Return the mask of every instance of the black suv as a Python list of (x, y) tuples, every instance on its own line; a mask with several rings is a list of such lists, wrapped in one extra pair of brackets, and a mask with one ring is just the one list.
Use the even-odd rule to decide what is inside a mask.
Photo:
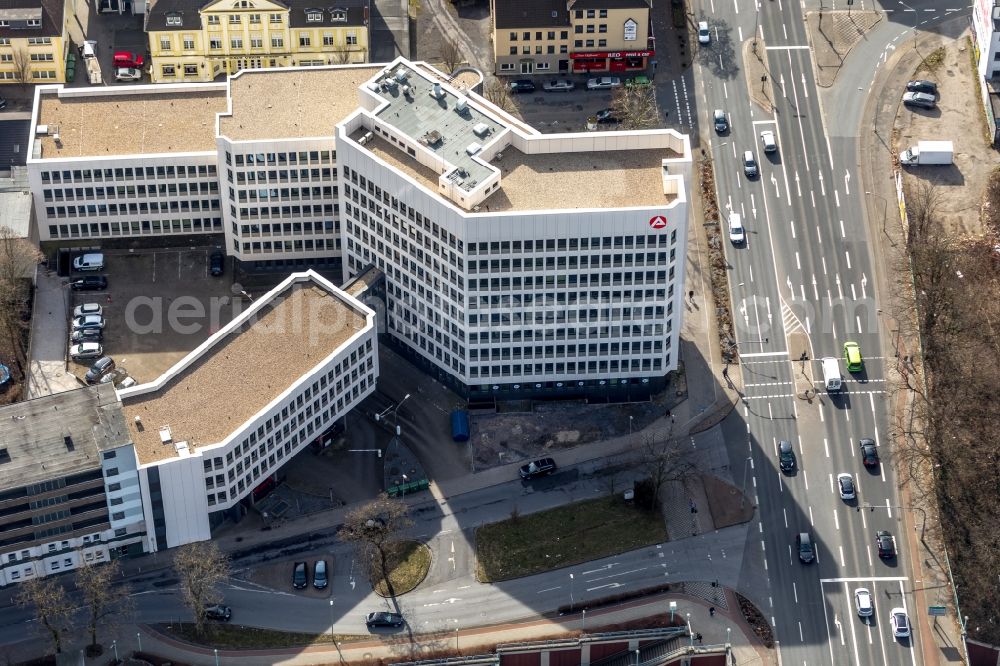
[(209, 268), (211, 276), (222, 276), (224, 271), (224, 264), (225, 256), (223, 252), (219, 251), (215, 251), (210, 255), (209, 264)]
[(522, 479), (530, 479), (551, 474), (556, 470), (556, 464), (552, 458), (544, 458), (529, 463), (520, 467), (519, 472)]
[(512, 93), (525, 93), (534, 92), (536, 88), (535, 84), (530, 80), (523, 79), (512, 81), (509, 86)]
[(860, 440), (859, 445), (863, 461), (864, 467), (877, 467), (879, 464), (879, 457), (876, 445), (873, 439), (867, 438)]
[(293, 589), (303, 589), (307, 587), (308, 583), (308, 570), (306, 562), (297, 562), (294, 564), (293, 575)]
[(101, 275), (92, 275), (78, 278), (70, 282), (71, 289), (75, 291), (89, 291), (102, 290), (107, 288), (107, 280), (105, 276)]
[(912, 80), (907, 83), (906, 90), (912, 92), (920, 92), (935, 95), (937, 92), (937, 83), (927, 80)]
[(380, 627), (391, 627), (396, 628), (401, 626), (406, 622), (401, 614), (392, 612), (371, 612), (366, 615), (366, 624), (369, 628)]
[(794, 452), (791, 443), (788, 441), (783, 440), (779, 442), (779, 450), (778, 454), (779, 460), (779, 466), (782, 472), (786, 473), (790, 473), (795, 470), (796, 460)]
[(97, 359), (85, 375), (85, 381), (89, 384), (97, 383), (102, 377), (115, 369), (115, 362), (111, 357), (105, 356)]
[(876, 541), (879, 559), (891, 559), (895, 557), (896, 550), (895, 540), (889, 531), (881, 530), (876, 532)]
[(204, 608), (204, 615), (206, 619), (218, 621), (229, 621), (231, 618), (232, 612), (230, 607), (222, 605), (209, 605)]

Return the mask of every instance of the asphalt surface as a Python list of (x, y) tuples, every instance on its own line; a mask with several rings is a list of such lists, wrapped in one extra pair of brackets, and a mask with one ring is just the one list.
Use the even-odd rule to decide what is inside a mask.
[[(869, 233), (864, 221), (856, 151), (858, 132), (872, 130), (859, 115), (875, 71), (896, 43), (925, 21), (923, 15), (948, 16), (933, 3), (913, 4), (918, 13), (893, 15), (863, 41), (863, 47), (847, 61), (834, 93), (822, 97), (816, 83), (800, 3), (770, 0), (751, 5), (708, 1), (702, 9), (713, 28), (713, 40), (696, 59), (706, 108), (698, 114), (708, 124), (713, 108), (726, 110), (732, 130), (710, 138), (722, 215), (741, 214), (748, 242), (726, 247), (745, 395), (744, 403), (724, 425), (735, 477), (742, 465), (760, 507), (760, 543), (771, 588), (770, 613), (785, 664), (914, 664), (921, 661), (918, 630), (910, 639), (895, 639), (889, 623), (889, 609), (902, 606), (914, 618), (913, 581), (906, 551), (892, 561), (880, 561), (874, 543), (875, 531), (885, 529), (899, 536), (901, 511), (891, 463), (869, 472), (862, 466), (857, 444), (865, 436), (877, 440), (883, 460), (888, 458), (885, 367), (896, 358), (883, 358), (880, 325)], [(734, 82), (728, 61), (742, 68), (740, 45), (757, 31), (761, 37), (775, 103), (770, 117), (750, 104), (742, 76)], [(850, 339), (858, 343), (865, 354), (865, 371), (850, 376), (840, 361), (845, 390), (828, 395), (822, 384), (821, 357), (842, 357), (842, 344)], [(777, 442), (792, 442), (799, 467), (794, 475), (782, 475), (777, 467)], [(816, 543), (817, 562), (805, 566), (798, 561), (794, 537), (806, 530)], [(859, 618), (854, 607), (854, 589), (864, 587), (871, 591), (876, 611), (870, 619)], [(856, 500), (841, 500), (835, 482), (838, 473), (851, 473), (858, 491)], [(761, 174), (752, 180), (743, 174), (742, 154), (752, 149)], [(779, 151), (764, 155), (758, 134), (765, 130), (775, 131)]]

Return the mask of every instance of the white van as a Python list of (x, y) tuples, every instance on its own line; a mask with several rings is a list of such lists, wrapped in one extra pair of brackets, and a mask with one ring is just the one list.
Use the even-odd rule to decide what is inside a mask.
[(842, 386), (842, 377), (840, 372), (838, 359), (834, 357), (824, 357), (822, 361), (824, 379), (824, 383), (827, 391), (839, 391)]
[(73, 269), (79, 271), (91, 271), (102, 270), (104, 267), (104, 255), (101, 253), (91, 253), (76, 257), (73, 262)]

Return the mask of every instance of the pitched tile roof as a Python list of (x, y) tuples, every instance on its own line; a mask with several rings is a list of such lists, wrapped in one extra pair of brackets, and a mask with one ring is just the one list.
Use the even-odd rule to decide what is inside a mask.
[(498, 30), (508, 29), (531, 28), (560, 27), (569, 25), (569, 15), (566, 5), (566, 0), (498, 0), (494, 5), (494, 22)]

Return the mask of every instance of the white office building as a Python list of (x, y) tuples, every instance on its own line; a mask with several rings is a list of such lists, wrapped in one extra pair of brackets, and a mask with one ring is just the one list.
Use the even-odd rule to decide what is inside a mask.
[(210, 538), (211, 528), (223, 521), (229, 511), (240, 511), (239, 504), (294, 456), (374, 390), (378, 371), (374, 311), (311, 271), (293, 274), (153, 382), (119, 391), (130, 440), (134, 443), (150, 552)]

